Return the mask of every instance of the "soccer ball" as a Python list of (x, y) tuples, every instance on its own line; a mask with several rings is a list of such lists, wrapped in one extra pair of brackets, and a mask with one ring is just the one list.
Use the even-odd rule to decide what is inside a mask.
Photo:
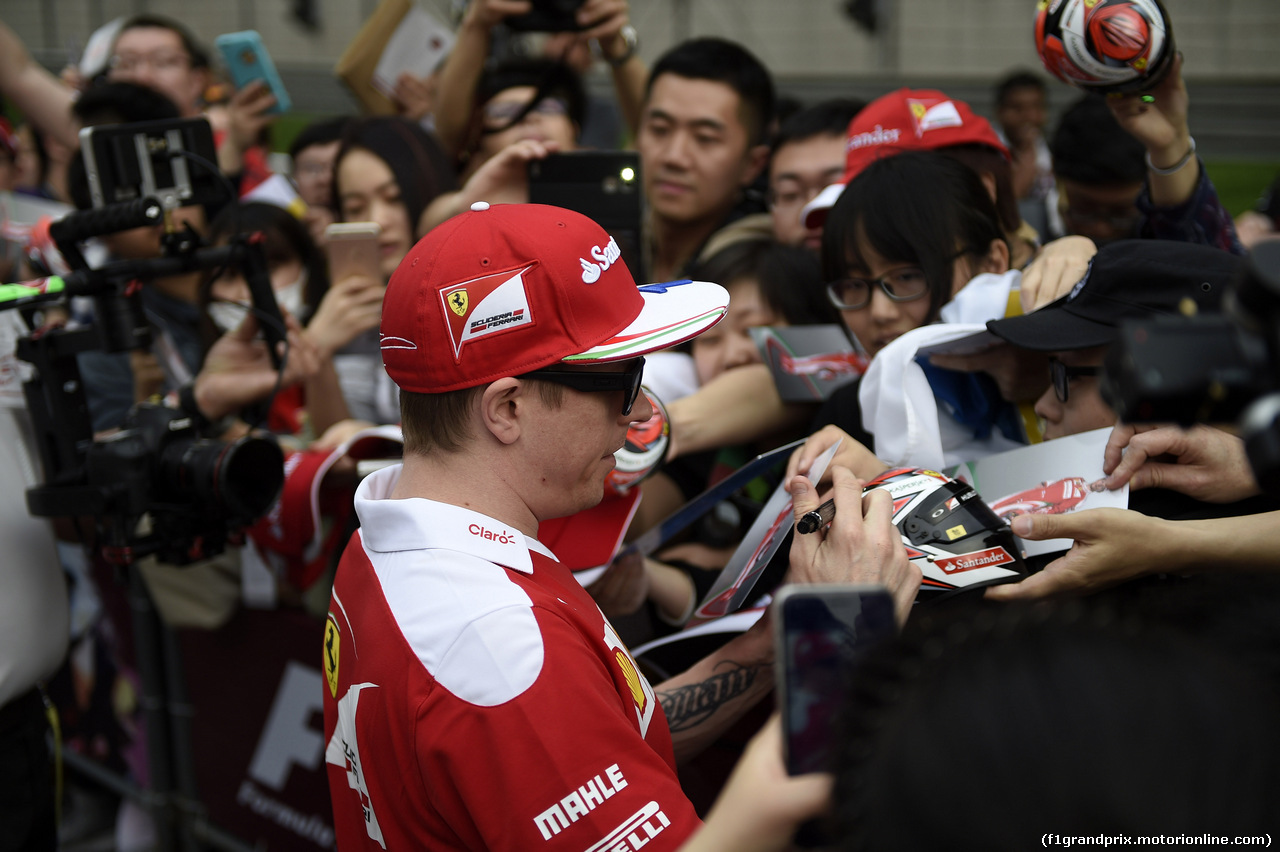
[(1038, 0), (1035, 22), (1036, 48), (1047, 70), (1068, 84), (1099, 93), (1134, 93), (1154, 88), (1166, 74), (1176, 53), (1169, 18), (1159, 0)]

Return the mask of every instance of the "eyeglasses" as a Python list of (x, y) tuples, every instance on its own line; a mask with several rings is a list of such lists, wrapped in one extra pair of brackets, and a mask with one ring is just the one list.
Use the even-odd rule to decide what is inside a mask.
[(878, 286), (893, 302), (909, 302), (920, 298), (928, 292), (928, 284), (924, 271), (917, 267), (903, 267), (892, 271), (877, 279), (846, 277), (827, 284), (828, 297), (834, 306), (842, 310), (858, 310), (869, 304), (873, 289)]
[(610, 372), (578, 371), (547, 369), (533, 371), (517, 377), (551, 382), (563, 385), (582, 392), (613, 392), (622, 391), (626, 394), (621, 415), (630, 415), (641, 390), (641, 384), (645, 359), (641, 357), (636, 359), (632, 367), (623, 372)]
[(495, 131), (504, 130), (530, 114), (552, 117), (568, 115), (568, 104), (562, 99), (554, 97), (545, 97), (531, 107), (526, 103), (516, 101), (489, 103), (484, 106), (482, 113), (487, 130)]
[(1084, 377), (1094, 377), (1101, 374), (1101, 368), (1097, 366), (1069, 366), (1055, 358), (1049, 358), (1049, 365), (1051, 380), (1058, 401), (1065, 404), (1068, 400), (1070, 382), (1074, 379)]
[(332, 172), (333, 168), (331, 163), (317, 163), (303, 162), (294, 164), (294, 170), (295, 176), (311, 178), (321, 178), (327, 176)]
[(109, 64), (111, 70), (126, 73), (130, 73), (145, 65), (157, 72), (163, 72), (175, 70), (188, 65), (190, 61), (186, 55), (179, 53), (158, 53), (156, 54), (118, 54), (111, 57)]

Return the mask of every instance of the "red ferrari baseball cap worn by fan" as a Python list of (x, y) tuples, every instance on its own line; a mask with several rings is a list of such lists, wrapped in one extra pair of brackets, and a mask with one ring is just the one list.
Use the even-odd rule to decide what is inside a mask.
[(846, 167), (840, 182), (828, 186), (803, 208), (806, 227), (818, 227), (824, 223), (828, 212), (847, 184), (873, 161), (908, 150), (945, 148), (955, 146), (977, 144), (994, 148), (1007, 158), (1009, 154), (988, 120), (973, 113), (968, 104), (936, 90), (914, 90), (903, 88), (882, 96), (868, 104), (851, 121), (846, 133)]
[(402, 390), (418, 393), (439, 393), (479, 386), (505, 376), (521, 375), (559, 362), (588, 363), (630, 359), (689, 340), (724, 318), (729, 294), (716, 283), (685, 281), (637, 286), (620, 255), (616, 241), (591, 219), (570, 210), (535, 204), (488, 205), (480, 201), (469, 211), (438, 225), (413, 247), (392, 275), (385, 295), (381, 327), (381, 349), (387, 373)]

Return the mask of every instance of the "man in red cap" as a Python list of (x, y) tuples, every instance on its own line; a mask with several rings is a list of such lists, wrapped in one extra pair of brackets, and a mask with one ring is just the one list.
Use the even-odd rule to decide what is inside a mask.
[[(359, 485), (354, 503), (362, 525), (338, 567), (326, 628), (324, 652), (326, 754), (339, 849), (677, 849), (699, 824), (675, 774), (676, 753), (689, 756), (723, 731), (770, 688), (772, 659), (768, 624), (744, 634), (655, 691), (598, 607), (537, 536), (540, 522), (595, 505), (630, 424), (649, 418), (651, 405), (640, 391), (644, 354), (691, 338), (721, 319), (728, 297), (719, 285), (686, 281), (636, 287), (610, 235), (577, 213), (539, 205), (481, 205), (434, 228), (402, 261), (387, 288), (381, 331), (384, 364), (401, 391), (405, 463), (372, 474)], [(897, 591), (904, 612), (918, 586), (884, 505), (870, 504), (864, 523), (856, 481), (839, 471), (846, 527), (792, 548), (793, 581), (881, 581)], [(801, 477), (792, 491), (797, 512), (818, 505), (813, 486)]]

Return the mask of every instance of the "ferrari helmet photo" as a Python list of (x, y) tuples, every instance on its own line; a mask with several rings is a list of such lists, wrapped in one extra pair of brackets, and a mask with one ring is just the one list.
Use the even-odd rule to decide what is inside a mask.
[(625, 494), (633, 487), (660, 468), (665, 459), (670, 443), (669, 419), (665, 408), (657, 396), (645, 386), (641, 389), (652, 405), (653, 415), (646, 421), (632, 424), (626, 435), (624, 446), (614, 453), (616, 465), (608, 474), (605, 481), (605, 495)]
[(1172, 66), (1176, 52), (1169, 18), (1160, 0), (1038, 0), (1035, 21), (1035, 40), (1037, 52), (1048, 71), (1066, 83), (1092, 92), (1131, 94), (1155, 88)]
[(924, 601), (961, 591), (1020, 580), (1030, 572), (1021, 555), (1021, 544), (1008, 525), (989, 507), (969, 484), (934, 471), (915, 468), (893, 468), (865, 483), (864, 493), (877, 489), (886, 491), (893, 500), (893, 521), (899, 530), (909, 558), (924, 575), (917, 601)]

